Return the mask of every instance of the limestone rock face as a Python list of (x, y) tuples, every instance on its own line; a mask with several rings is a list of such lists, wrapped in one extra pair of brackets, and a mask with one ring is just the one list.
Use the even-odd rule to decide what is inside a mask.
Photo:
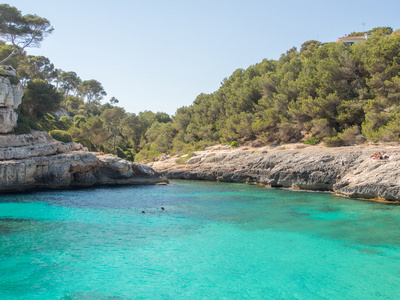
[[(317, 146), (297, 145), (287, 145), (278, 147), (268, 147), (252, 149), (236, 149), (210, 148), (205, 151), (195, 152), (195, 156), (187, 160), (182, 164), (177, 164), (174, 158), (164, 161), (160, 161), (149, 164), (156, 170), (164, 174), (171, 179), (196, 179), (254, 183), (260, 183), (268, 186), (309, 190), (332, 191), (338, 194), (355, 198), (394, 200), (400, 201), (400, 157), (398, 145), (392, 146), (358, 146), (334, 148), (329, 148)], [(375, 152), (384, 152), (389, 155), (389, 159), (379, 160), (370, 159)]]
[(82, 187), (106, 184), (147, 184), (166, 183), (166, 178), (149, 167), (126, 161), (111, 155), (101, 155), (89, 152), (79, 144), (71, 143), (66, 144), (54, 140), (46, 133), (37, 131), (30, 134), (20, 135), (9, 134), (0, 136), (0, 192), (11, 192), (28, 190), (36, 188), (55, 188)]
[(33, 131), (29, 134), (16, 135), (12, 134), (0, 135), (0, 160), (6, 160), (23, 159), (31, 157), (47, 156), (71, 151), (80, 151), (84, 150), (81, 144), (69, 143), (66, 144), (55, 140), (47, 133), (39, 131)]
[(378, 198), (399, 201), (400, 199), (400, 155), (397, 151), (390, 154), (390, 158), (383, 160), (365, 159), (356, 166), (347, 172), (343, 178), (334, 185), (334, 191), (347, 196), (355, 198)]
[(19, 84), (12, 84), (12, 78), (16, 78), (16, 71), (12, 67), (6, 66), (0, 66), (0, 74), (1, 72), (0, 81), (0, 133), (8, 133), (12, 132), (16, 126), (17, 122), (17, 115), (15, 111), (21, 103), (23, 94), (22, 86)]
[(38, 188), (54, 188), (83, 187), (108, 184), (113, 185), (118, 184), (153, 184), (166, 182), (165, 178), (150, 168), (142, 167), (135, 163), (131, 163), (117, 158), (109, 159), (108, 157), (98, 156), (89, 152), (70, 152), (51, 156), (32, 157), (20, 160), (6, 161), (0, 162), (0, 192), (20, 191)]

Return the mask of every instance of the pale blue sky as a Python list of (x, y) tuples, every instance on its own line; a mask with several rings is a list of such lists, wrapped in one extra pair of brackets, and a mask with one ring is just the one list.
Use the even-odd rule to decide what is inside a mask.
[(400, 1), (309, 0), (305, 1), (231, 0), (176, 0), (172, 1), (150, 0), (34, 0), (11, 0), (4, 2), (18, 8), (24, 14), (35, 14), (49, 19), (55, 29), (54, 33), (45, 39), (40, 49), (27, 49), (28, 54), (46, 56), (59, 68), (65, 71), (74, 71), (84, 80), (95, 79), (100, 81), (108, 94), (104, 102), (114, 96), (127, 111), (137, 113), (144, 110), (163, 111), (173, 115), (178, 107), (190, 105), (200, 93), (212, 93), (218, 89), (222, 80), (238, 68), (246, 68), (265, 59), (278, 59), (280, 55), (294, 46), (299, 48), (303, 42), (314, 39), (323, 42), (335, 41), (339, 37), (354, 31), (362, 31), (365, 22), (365, 31), (380, 26), (389, 26), (395, 30), (400, 28)]

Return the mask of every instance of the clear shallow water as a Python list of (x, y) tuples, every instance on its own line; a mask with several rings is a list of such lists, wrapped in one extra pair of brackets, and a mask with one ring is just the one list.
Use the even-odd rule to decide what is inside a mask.
[[(400, 206), (345, 199), (326, 194), (274, 190), (241, 184), (176, 181), (170, 186), (141, 186), (41, 192), (19, 195), (0, 195), (0, 299), (400, 299)], [(167, 210), (161, 213), (160, 206)], [(149, 213), (141, 214), (142, 209)]]

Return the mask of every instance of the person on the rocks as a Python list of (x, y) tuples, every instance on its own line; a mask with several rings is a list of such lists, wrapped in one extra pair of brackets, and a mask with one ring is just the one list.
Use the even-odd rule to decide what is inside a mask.
[(376, 160), (377, 159), (381, 160), (386, 159), (390, 158), (389, 157), (387, 154), (383, 154), (380, 152), (376, 153), (375, 152), (373, 156), (371, 156), (371, 158)]

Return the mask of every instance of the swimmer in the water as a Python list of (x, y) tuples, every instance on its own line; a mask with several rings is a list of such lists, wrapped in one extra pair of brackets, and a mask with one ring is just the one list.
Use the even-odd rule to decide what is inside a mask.
[(165, 211), (165, 208), (163, 207), (160, 208), (162, 209), (160, 210)]

